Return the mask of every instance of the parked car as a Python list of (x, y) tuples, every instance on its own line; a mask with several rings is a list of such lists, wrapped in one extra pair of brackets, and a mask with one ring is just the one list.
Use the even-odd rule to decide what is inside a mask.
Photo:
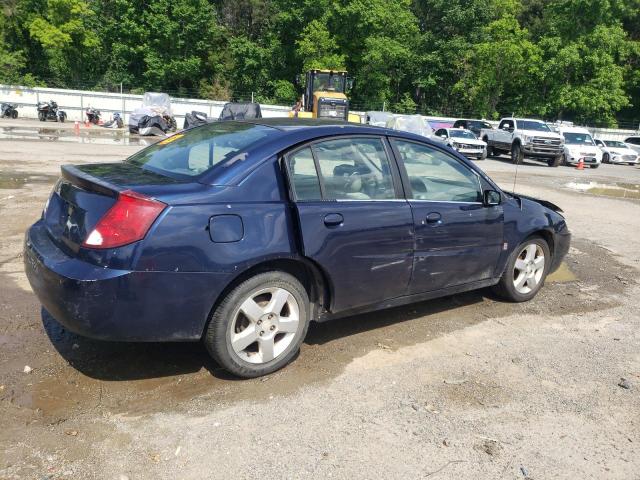
[(520, 164), (525, 157), (530, 158), (545, 159), (549, 167), (557, 167), (561, 163), (563, 154), (563, 137), (558, 133), (552, 132), (544, 122), (539, 120), (507, 117), (501, 120), (498, 129), (482, 129), (480, 138), (487, 143), (488, 156), (504, 153), (510, 153), (513, 163)]
[(625, 143), (631, 148), (637, 152), (640, 156), (640, 136), (630, 136), (625, 139)]
[(470, 130), (476, 135), (476, 137), (480, 138), (480, 134), (482, 129), (491, 129), (494, 127), (488, 121), (484, 120), (460, 119), (454, 122), (453, 128), (462, 128)]
[(487, 157), (486, 143), (477, 139), (475, 135), (469, 130), (461, 128), (441, 128), (434, 133), (433, 140), (441, 141), (468, 158), (474, 158), (479, 160), (483, 160)]
[(638, 153), (623, 142), (615, 140), (596, 139), (595, 142), (602, 152), (602, 163), (623, 164), (634, 165), (638, 163)]
[(25, 233), (24, 264), (29, 282), (46, 310), (70, 331), (98, 339), (129, 341), (202, 341), (217, 363), (240, 377), (256, 377), (280, 369), (294, 358), (312, 320), (321, 321), (490, 286), (508, 301), (521, 302), (535, 297), (549, 273), (558, 268), (570, 245), (570, 234), (560, 209), (549, 202), (503, 192), (485, 173), (464, 157), (441, 144), (418, 135), (363, 125), (294, 119), (260, 119), (250, 123), (232, 121), (211, 123), (168, 137), (118, 163), (65, 166), (39, 220)]
[(588, 130), (580, 127), (572, 127), (560, 126), (559, 131), (562, 135), (564, 139), (563, 160), (563, 164), (568, 165), (577, 165), (582, 158), (584, 164), (593, 168), (598, 168), (602, 160), (602, 152), (596, 144)]

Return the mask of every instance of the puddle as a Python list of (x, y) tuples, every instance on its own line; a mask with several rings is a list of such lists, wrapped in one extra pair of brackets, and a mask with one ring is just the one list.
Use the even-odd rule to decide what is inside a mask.
[(0, 172), (0, 189), (19, 189), (23, 187), (27, 184), (35, 183), (40, 184), (53, 184), (57, 180), (58, 176), (54, 175), (31, 174), (21, 173), (12, 173)]
[(562, 262), (559, 268), (554, 272), (547, 277), (548, 282), (556, 283), (560, 283), (569, 282), (577, 280), (577, 276), (573, 273), (565, 262)]
[(588, 182), (570, 182), (564, 185), (573, 190), (600, 196), (607, 196), (621, 198), (640, 199), (640, 184), (622, 183), (610, 183)]
[(90, 128), (82, 127), (77, 134), (74, 129), (43, 127), (38, 128), (20, 127), (0, 127), (0, 140), (14, 140), (60, 142), (106, 145), (145, 146), (153, 144), (162, 139), (162, 137), (142, 137), (135, 135), (129, 135), (127, 131), (106, 129), (99, 127), (92, 127)]

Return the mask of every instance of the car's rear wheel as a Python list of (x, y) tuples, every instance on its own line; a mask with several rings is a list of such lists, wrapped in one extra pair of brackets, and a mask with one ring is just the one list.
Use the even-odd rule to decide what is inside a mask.
[(285, 366), (294, 358), (307, 332), (309, 323), (309, 303), (308, 296), (304, 288), (296, 278), (286, 273), (274, 271), (256, 275), (240, 284), (225, 297), (213, 313), (204, 337), (204, 342), (210, 354), (220, 365), (235, 375), (246, 378), (253, 378), (271, 373)]
[(500, 281), (494, 288), (495, 293), (504, 299), (515, 302), (523, 302), (532, 299), (543, 285), (547, 275), (551, 261), (550, 249), (547, 243), (542, 237), (531, 237), (518, 246), (510, 257), (504, 273)]
[(603, 156), (602, 162), (605, 163), (610, 163), (609, 155), (606, 152)]

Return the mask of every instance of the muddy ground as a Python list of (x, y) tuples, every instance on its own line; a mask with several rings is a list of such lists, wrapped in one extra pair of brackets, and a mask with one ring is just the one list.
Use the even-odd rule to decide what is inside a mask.
[[(242, 381), (230, 377), (212, 362), (199, 344), (123, 344), (92, 341), (69, 333), (43, 313), (24, 276), (21, 255), (23, 232), (39, 215), (62, 164), (109, 161), (123, 158), (139, 149), (143, 140), (83, 127), (77, 137), (71, 125), (47, 124), (45, 132), (37, 122), (1, 123), (0, 128), (0, 479), (70, 479), (335, 478), (531, 478), (640, 478), (640, 274), (640, 200), (634, 198), (640, 187), (640, 168), (604, 165), (596, 170), (552, 169), (531, 161), (519, 168), (516, 190), (553, 201), (564, 209), (575, 240), (565, 263), (533, 301), (518, 306), (497, 301), (485, 290), (312, 326), (297, 361), (282, 371), (261, 379)], [(504, 187), (511, 189), (515, 169), (504, 157), (479, 163)]]

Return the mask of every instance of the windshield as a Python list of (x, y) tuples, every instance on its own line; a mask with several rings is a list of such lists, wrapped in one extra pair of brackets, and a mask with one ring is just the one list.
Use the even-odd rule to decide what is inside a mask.
[(582, 133), (564, 132), (563, 134), (566, 144), (587, 145), (595, 145), (591, 135)]
[(524, 120), (517, 119), (517, 125), (518, 129), (538, 131), (547, 132), (551, 132), (548, 126), (542, 122), (538, 121)]
[(461, 129), (450, 129), (449, 133), (451, 137), (462, 138), (472, 139), (476, 139), (476, 136), (471, 132), (467, 130)]
[(620, 141), (608, 140), (603, 142), (605, 143), (605, 145), (609, 147), (620, 148), (627, 148), (626, 144)]
[(345, 76), (336, 73), (332, 74), (328, 73), (317, 73), (314, 78), (313, 83), (313, 91), (334, 91), (338, 92), (343, 93), (345, 89)]
[(233, 122), (216, 122), (171, 136), (129, 157), (125, 162), (137, 165), (160, 174), (173, 174), (185, 176), (197, 176), (209, 170), (216, 165), (222, 162), (228, 166), (237, 161), (247, 159), (243, 152), (266, 137), (275, 130), (267, 126)]

